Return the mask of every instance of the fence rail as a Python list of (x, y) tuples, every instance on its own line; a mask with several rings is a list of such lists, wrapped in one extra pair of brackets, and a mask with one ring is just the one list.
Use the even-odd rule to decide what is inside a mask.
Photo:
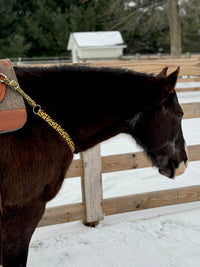
[[(67, 173), (65, 178), (81, 177), (82, 183), (82, 195), (83, 201), (79, 203), (50, 208), (46, 209), (45, 213), (38, 226), (43, 226), (79, 220), (83, 220), (91, 225), (102, 219), (104, 215), (110, 215), (127, 212), (164, 206), (191, 202), (200, 201), (200, 185), (174, 189), (165, 190), (112, 198), (103, 200), (101, 174), (103, 173), (149, 167), (151, 166), (151, 162), (147, 158), (143, 152), (121, 154), (101, 157), (99, 145), (81, 154), (81, 158), (73, 161)], [(118, 62), (94, 63), (89, 65), (116, 67), (123, 67), (147, 72), (153, 72), (158, 73), (164, 66), (169, 66), (169, 72), (174, 70), (177, 65), (181, 65), (181, 72), (180, 76), (186, 75), (187, 77), (196, 76), (195, 79), (200, 78), (200, 64), (199, 59), (194, 59), (182, 60), (173, 61), (167, 60), (154, 64), (155, 61), (151, 62), (146, 62), (138, 64), (128, 62)], [(183, 119), (196, 118), (200, 118), (200, 102), (195, 103), (187, 103), (181, 105), (185, 114)], [(189, 157), (190, 161), (200, 160), (200, 145), (188, 146)]]
[[(97, 197), (98, 200), (101, 199), (99, 206), (94, 210), (99, 210), (105, 215), (110, 215), (157, 207), (191, 202), (196, 201), (200, 201), (200, 185), (198, 186), (194, 186), (174, 189), (164, 190), (146, 193), (113, 198), (102, 200), (102, 197)], [(102, 167), (102, 173), (119, 171), (124, 170), (130, 170), (138, 168), (152, 167), (151, 163), (143, 152), (138, 152), (133, 154), (131, 153), (108, 156), (101, 157)], [(58, 207), (48, 208), (45, 213), (39, 225), (40, 226), (44, 226), (79, 220), (90, 222), (86, 219), (86, 203), (84, 200), (83, 202), (69, 205), (65, 205)], [(74, 172), (74, 177), (83, 175), (83, 164), (82, 160), (74, 160), (74, 161), (66, 177), (67, 179), (70, 174)], [(194, 161), (200, 160), (200, 145), (188, 146), (189, 160)], [(102, 191), (102, 187), (95, 184), (95, 192), (99, 187)], [(91, 199), (96, 199), (96, 195)], [(98, 219), (89, 221), (94, 222)]]
[(11, 61), (13, 65), (32, 65), (39, 64), (39, 65), (43, 64), (47, 64), (64, 63), (68, 63), (72, 62), (71, 57), (67, 56), (59, 57), (54, 56), (56, 57), (26, 57), (28, 58), (22, 57), (14, 58), (10, 58), (10, 62)]
[[(122, 56), (119, 60), (125, 61), (127, 62), (133, 60), (140, 60), (140, 62), (146, 60), (156, 60), (160, 59), (164, 60), (169, 59), (167, 60), (184, 59), (198, 59), (200, 58), (200, 54), (194, 53), (186, 53), (181, 55), (177, 57), (175, 57), (169, 54), (163, 54), (159, 53), (155, 54), (141, 54), (137, 53), (133, 55), (126, 55)], [(71, 56), (55, 56), (51, 57), (24, 57), (10, 58), (11, 62), (15, 65), (34, 64), (46, 64), (63, 63), (67, 63), (72, 62), (72, 60)]]
[[(200, 200), (200, 185), (196, 186), (193, 186), (174, 189), (162, 190), (153, 192), (131, 195), (111, 198), (103, 200), (103, 210), (105, 216), (123, 213), (141, 210), (171, 205), (180, 204), (198, 201)], [(69, 222), (80, 220), (86, 221), (86, 205), (83, 201), (82, 203), (78, 203), (69, 205), (64, 205), (59, 207), (55, 207), (47, 209), (42, 219), (39, 224), (39, 227)]]
[[(152, 165), (151, 163), (143, 152), (137, 152), (133, 153), (128, 153), (105, 156), (101, 157), (102, 171), (102, 173), (116, 172), (119, 171), (136, 169), (140, 168), (151, 167)], [(83, 168), (83, 160), (74, 160), (71, 165), (65, 177), (66, 178), (82, 177), (84, 169)], [(188, 147), (190, 161), (193, 161), (200, 160), (200, 145), (194, 145)]]

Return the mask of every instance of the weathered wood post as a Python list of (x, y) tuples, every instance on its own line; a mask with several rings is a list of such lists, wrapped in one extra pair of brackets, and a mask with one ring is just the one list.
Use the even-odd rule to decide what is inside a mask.
[(138, 53), (136, 53), (136, 60), (139, 60), (140, 58), (140, 54)]
[(100, 145), (98, 145), (94, 147), (82, 153), (81, 152), (81, 156), (83, 161), (83, 169), (84, 167), (83, 177), (81, 177), (82, 183), (82, 199), (86, 206), (86, 219), (83, 223), (88, 226), (95, 227), (98, 223), (100, 219), (101, 221), (104, 217), (103, 212), (103, 201), (102, 178), (102, 173), (101, 160)]

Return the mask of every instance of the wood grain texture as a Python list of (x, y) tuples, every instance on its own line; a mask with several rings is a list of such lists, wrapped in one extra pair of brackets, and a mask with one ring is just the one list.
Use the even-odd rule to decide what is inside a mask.
[(63, 223), (80, 220), (84, 220), (85, 218), (85, 204), (83, 203), (77, 203), (75, 204), (65, 205), (57, 207), (47, 208), (38, 226), (39, 227), (46, 226)]
[(172, 72), (179, 66), (181, 67), (179, 76), (200, 76), (200, 62), (199, 58), (194, 58), (190, 59), (171, 59), (143, 60), (121, 61), (101, 62), (87, 63), (87, 65), (98, 67), (103, 67), (101, 66), (110, 67), (124, 68), (136, 71), (148, 73), (153, 73), (157, 74), (161, 71), (160, 70), (166, 67), (168, 67), (168, 73)]
[[(189, 186), (191, 187), (186, 187), (174, 189), (164, 190), (139, 194), (112, 198), (106, 199), (103, 202), (104, 211), (105, 215), (110, 215), (123, 213), (128, 212), (159, 207), (171, 205), (187, 203), (191, 202), (200, 201), (200, 186)], [(43, 217), (38, 226), (40, 227), (50, 225), (80, 220), (85, 220), (85, 203), (75, 203), (77, 204), (68, 205), (52, 208), (47, 209)]]
[(83, 163), (84, 174), (82, 178), (82, 192), (83, 200), (86, 204), (86, 222), (89, 223), (98, 221), (102, 219), (103, 219), (103, 206), (102, 208), (103, 202), (102, 179), (101, 155), (100, 152), (100, 144), (96, 145), (98, 146), (93, 147), (82, 153)]
[(104, 200), (104, 209), (105, 215), (109, 215), (140, 210), (165, 206), (185, 203), (197, 201), (200, 201), (200, 186), (190, 186), (192, 187), (187, 187), (174, 189), (157, 191), (153, 192), (145, 193), (134, 195), (120, 197), (108, 199)]

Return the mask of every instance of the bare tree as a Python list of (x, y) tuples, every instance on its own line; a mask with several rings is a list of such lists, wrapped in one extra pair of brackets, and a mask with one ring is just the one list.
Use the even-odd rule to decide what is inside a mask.
[(177, 56), (181, 55), (182, 49), (181, 30), (181, 24), (180, 20), (179, 11), (178, 0), (168, 0), (168, 15), (170, 31), (170, 41), (171, 55), (176, 56)]
[[(103, 27), (104, 30), (118, 30), (122, 32), (127, 42), (129, 52), (136, 52), (145, 50), (149, 52), (154, 52), (158, 51), (159, 44), (162, 37), (161, 31), (167, 31), (168, 23), (167, 17), (166, 0), (153, 0), (155, 1), (147, 0), (107, 0), (105, 10), (103, 14), (101, 13), (98, 19)], [(159, 37), (156, 41), (152, 41), (153, 37), (156, 33), (158, 36), (160, 32), (161, 33)], [(101, 0), (101, 2), (105, 0)]]
[(117, 30), (121, 31), (128, 45), (128, 52), (133, 53), (142, 51), (151, 52), (157, 52), (159, 48), (163, 48), (164, 51), (169, 51), (170, 49), (173, 56), (179, 56), (183, 50), (184, 52), (199, 51), (200, 47), (200, 35), (199, 31), (200, 19), (200, 0), (122, 0), (98, 0), (97, 2), (104, 5), (104, 10), (97, 19), (103, 30)]

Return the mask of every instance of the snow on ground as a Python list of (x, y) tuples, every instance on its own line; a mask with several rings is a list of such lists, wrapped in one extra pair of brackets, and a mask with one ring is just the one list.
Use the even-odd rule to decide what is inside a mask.
[(142, 219), (134, 220), (134, 213), (117, 216), (110, 216), (112, 219), (108, 217), (95, 229), (87, 228), (80, 222), (71, 223), (57, 226), (49, 227), (45, 230), (41, 229), (37, 230), (30, 247), (29, 267), (33, 266), (50, 267), (61, 267), (65, 266), (76, 267), (125, 267), (185, 267), (200, 267), (200, 226), (199, 219), (200, 208), (195, 210), (175, 214), (156, 217), (146, 220)]
[[(154, 209), (112, 216), (107, 216), (95, 229), (87, 228), (80, 222), (76, 222), (40, 228), (37, 229), (31, 241), (28, 263), (28, 267), (52, 267), (50, 266), (63, 267), (67, 266), (74, 267), (88, 267), (92, 266), (99, 267), (168, 267), (193, 267), (200, 266), (200, 202), (196, 202), (188, 204)], [(190, 162), (188, 168), (184, 174), (175, 180), (168, 179), (158, 173), (156, 169), (152, 168), (148, 168), (104, 174), (103, 177), (103, 193), (105, 198), (165, 189), (195, 185), (200, 184), (200, 161)], [(52, 206), (62, 205), (81, 201), (81, 195), (80, 178), (75, 178), (71, 179), (66, 179), (58, 196), (47, 205)], [(101, 144), (101, 151), (103, 155), (123, 153), (140, 151), (141, 150), (130, 137), (123, 135), (119, 135)], [(188, 145), (200, 144), (200, 119), (188, 119), (183, 121), (183, 130), (186, 141)], [(187, 93), (177, 93), (181, 103), (200, 101), (200, 92), (191, 92)], [(193, 83), (190, 87), (194, 87)]]

